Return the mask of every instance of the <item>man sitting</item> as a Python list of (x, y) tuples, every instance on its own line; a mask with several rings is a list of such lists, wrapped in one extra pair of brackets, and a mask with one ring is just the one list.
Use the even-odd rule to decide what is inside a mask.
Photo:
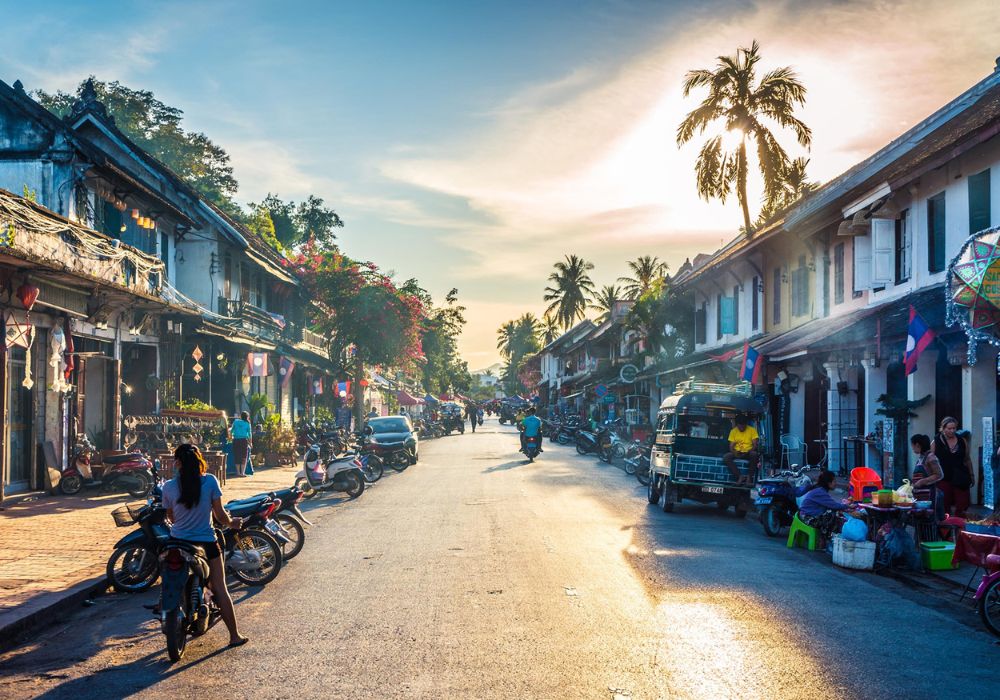
[[(751, 485), (753, 481), (753, 473), (756, 468), (759, 457), (759, 435), (755, 428), (748, 424), (748, 418), (741, 414), (735, 417), (735, 426), (728, 435), (729, 451), (722, 459), (737, 484)], [(743, 476), (734, 462), (738, 459), (748, 461), (748, 474)]]
[(519, 425), (521, 428), (521, 451), (524, 452), (526, 448), (526, 438), (536, 438), (538, 441), (538, 450), (542, 453), (541, 427), (543, 422), (535, 415), (537, 410), (533, 406), (528, 408), (526, 416), (520, 421)]

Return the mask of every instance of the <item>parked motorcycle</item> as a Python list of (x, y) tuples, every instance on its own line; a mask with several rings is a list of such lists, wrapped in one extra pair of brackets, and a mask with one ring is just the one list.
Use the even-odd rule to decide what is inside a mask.
[(631, 443), (626, 444), (624, 447), (623, 466), (626, 473), (635, 475), (641, 484), (648, 486), (650, 478), (650, 458), (651, 444), (636, 440)]
[(359, 497), (365, 490), (365, 480), (361, 465), (355, 457), (331, 459), (324, 465), (320, 458), (319, 446), (313, 445), (303, 457), (303, 467), (295, 476), (295, 486), (304, 492), (306, 498), (311, 498), (324, 491), (345, 492), (352, 499)]
[(141, 452), (103, 457), (103, 462), (105, 470), (100, 478), (95, 478), (92, 473), (91, 458), (95, 450), (85, 437), (78, 441), (73, 463), (62, 473), (59, 484), (60, 490), (63, 494), (72, 495), (79, 493), (82, 489), (101, 489), (104, 493), (125, 492), (135, 498), (145, 498), (153, 485), (152, 464)]
[(755, 500), (761, 522), (767, 536), (775, 537), (779, 536), (783, 527), (790, 526), (798, 509), (797, 499), (804, 495), (813, 485), (811, 477), (806, 472), (811, 468), (807, 465), (795, 470), (782, 472), (775, 476), (761, 479), (757, 482), (757, 493)]
[(111, 512), (117, 527), (123, 527), (138, 523), (138, 528), (127, 534), (117, 542), (106, 566), (107, 578), (117, 592), (137, 592), (150, 588), (159, 576), (158, 556), (164, 544), (169, 538), (169, 529), (165, 521), (166, 511), (161, 507), (158, 496), (147, 503), (124, 505)]
[(169, 539), (165, 542), (165, 548), (159, 558), (159, 574), (162, 580), (160, 606), (161, 627), (165, 636), (168, 655), (172, 662), (180, 661), (185, 652), (188, 635), (199, 636), (208, 630), (212, 611), (211, 596), (209, 585), (209, 566), (204, 548), (196, 544), (179, 540)]
[(600, 446), (599, 440), (596, 433), (586, 430), (581, 429), (576, 433), (575, 442), (577, 452), (582, 455), (589, 454), (593, 454), (599, 452)]
[[(243, 508), (255, 506), (261, 508), (271, 499), (279, 503), (270, 517), (279, 529), (284, 541), (279, 540), (284, 561), (292, 559), (303, 549), (305, 538), (303, 524), (312, 525), (299, 509), (298, 504), (305, 498), (303, 490), (293, 487), (228, 502), (225, 507), (232, 512), (238, 512)], [(266, 526), (265, 529), (271, 532), (272, 528)]]
[(994, 634), (1000, 637), (1000, 554), (988, 554), (985, 560), (985, 573), (974, 595), (978, 611), (985, 626)]
[(581, 422), (579, 418), (574, 416), (569, 419), (560, 425), (556, 440), (559, 444), (566, 445), (576, 441), (577, 435), (582, 428)]

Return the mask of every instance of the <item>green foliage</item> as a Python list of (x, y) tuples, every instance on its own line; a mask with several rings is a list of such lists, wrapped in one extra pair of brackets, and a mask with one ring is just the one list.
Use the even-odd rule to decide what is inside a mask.
[(286, 250), (305, 242), (312, 240), (322, 248), (334, 248), (336, 238), (333, 230), (344, 226), (343, 221), (333, 209), (324, 206), (324, 200), (311, 194), (304, 202), (283, 201), (277, 194), (270, 193), (259, 203), (249, 204), (250, 216), (261, 216), (261, 212), (266, 212), (270, 221), (268, 225), (268, 235), (263, 237), (277, 250)]
[[(702, 102), (686, 116), (677, 129), (676, 140), (679, 147), (711, 127), (715, 135), (704, 142), (696, 164), (696, 176), (699, 195), (706, 200), (716, 198), (724, 202), (729, 194), (735, 191), (743, 212), (746, 233), (752, 230), (747, 198), (747, 182), (749, 171), (747, 151), (748, 143), (756, 144), (758, 165), (763, 179), (765, 203), (772, 207), (782, 198), (791, 166), (788, 156), (767, 125), (773, 123), (793, 131), (801, 147), (810, 147), (812, 131), (792, 113), (796, 106), (804, 105), (806, 90), (790, 67), (772, 70), (757, 80), (756, 65), (760, 60), (759, 45), (755, 40), (749, 48), (739, 48), (735, 56), (719, 56), (714, 70), (701, 69), (688, 71), (682, 88), (685, 98), (693, 89), (708, 88), (708, 94)], [(740, 138), (735, 151), (725, 150), (721, 132), (732, 132)]]
[(248, 412), (252, 423), (259, 423), (268, 415), (274, 412), (275, 406), (265, 394), (261, 393), (256, 393), (249, 395), (246, 399)]
[(601, 323), (610, 318), (615, 304), (622, 296), (621, 289), (616, 285), (605, 285), (595, 295), (591, 309), (601, 312), (596, 322)]
[(497, 348), (507, 361), (501, 376), (501, 386), (508, 395), (517, 394), (526, 390), (521, 374), (526, 360), (538, 352), (541, 348), (542, 325), (532, 313), (525, 313), (519, 319), (508, 321), (497, 330), (498, 340)]
[(624, 289), (625, 299), (634, 300), (649, 291), (655, 282), (664, 278), (669, 268), (667, 263), (659, 261), (657, 256), (641, 256), (635, 260), (627, 263), (632, 275), (631, 277), (622, 277), (617, 280), (625, 285)]
[(458, 303), (457, 289), (452, 288), (446, 296), (444, 306), (431, 308), (429, 294), (425, 306), (430, 309), (423, 323), (421, 334), (421, 343), (425, 360), (422, 370), (423, 385), (426, 391), (436, 395), (452, 389), (464, 392), (472, 388), (472, 379), (466, 362), (460, 358), (457, 345), (459, 337), (466, 322), (464, 315), (466, 309)]
[(255, 451), (266, 453), (276, 453), (279, 457), (294, 458), (297, 438), (295, 431), (281, 421), (280, 416), (273, 413), (263, 420), (261, 436), (254, 442)]
[(22, 195), (24, 198), (34, 203), (37, 203), (37, 192), (33, 189), (29, 188), (27, 184), (23, 185)]
[(647, 353), (655, 355), (660, 353), (670, 358), (680, 357), (693, 349), (694, 321), (690, 309), (693, 304), (690, 294), (682, 294), (677, 292), (662, 278), (653, 283), (649, 289), (636, 300), (625, 319), (626, 327), (639, 332), (647, 341)]
[(314, 240), (325, 246), (332, 246), (336, 239), (333, 229), (343, 227), (343, 222), (334, 210), (324, 206), (324, 200), (311, 194), (307, 200), (298, 204), (294, 217), (294, 222), (300, 234), (300, 240)]
[(545, 315), (552, 315), (562, 327), (568, 329), (579, 319), (583, 318), (594, 293), (594, 284), (587, 272), (594, 269), (594, 264), (574, 255), (566, 255), (564, 261), (555, 262), (555, 271), (549, 275), (550, 286), (545, 287), (544, 301), (551, 302), (545, 311)]
[(276, 236), (276, 230), (269, 210), (262, 205), (257, 205), (251, 204), (250, 209), (245, 218), (245, 225), (255, 234), (276, 250), (283, 251), (283, 247)]
[(319, 423), (334, 422), (335, 418), (334, 414), (325, 406), (317, 406), (315, 410), (315, 421)]
[[(182, 125), (183, 111), (160, 102), (149, 90), (134, 90), (117, 81), (105, 82), (94, 79), (94, 87), (98, 97), (115, 121), (116, 126), (138, 145), (167, 166), (208, 199), (230, 214), (239, 210), (232, 199), (238, 187), (228, 153), (202, 133), (184, 131)], [(37, 91), (33, 95), (39, 103), (60, 117), (67, 115), (86, 84), (82, 81), (75, 94), (59, 91), (52, 93)]]
[(178, 401), (174, 407), (179, 410), (194, 411), (217, 411), (217, 408), (198, 399), (187, 399)]
[(878, 397), (877, 401), (882, 407), (874, 412), (879, 415), (883, 415), (896, 420), (901, 420), (916, 417), (918, 416), (913, 411), (927, 403), (932, 397), (930, 394), (920, 399), (911, 401), (903, 397), (895, 397), (887, 394), (883, 394)]

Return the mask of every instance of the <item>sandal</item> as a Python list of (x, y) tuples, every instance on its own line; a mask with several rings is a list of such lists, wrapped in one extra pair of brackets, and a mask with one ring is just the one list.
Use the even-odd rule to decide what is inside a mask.
[(241, 646), (245, 644), (249, 641), (249, 637), (240, 637), (238, 640), (229, 642), (228, 647), (237, 647)]

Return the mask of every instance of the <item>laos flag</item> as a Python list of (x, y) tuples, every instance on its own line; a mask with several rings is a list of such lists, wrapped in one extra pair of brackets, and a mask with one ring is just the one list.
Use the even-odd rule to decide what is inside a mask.
[(757, 384), (760, 377), (760, 372), (762, 364), (759, 352), (755, 349), (749, 346), (749, 342), (745, 342), (744, 349), (744, 356), (740, 372), (740, 379), (751, 382), (751, 384)]
[(917, 370), (917, 361), (920, 355), (930, 344), (935, 339), (935, 334), (925, 321), (918, 315), (912, 304), (909, 308), (909, 321), (904, 358), (905, 375), (908, 376)]

